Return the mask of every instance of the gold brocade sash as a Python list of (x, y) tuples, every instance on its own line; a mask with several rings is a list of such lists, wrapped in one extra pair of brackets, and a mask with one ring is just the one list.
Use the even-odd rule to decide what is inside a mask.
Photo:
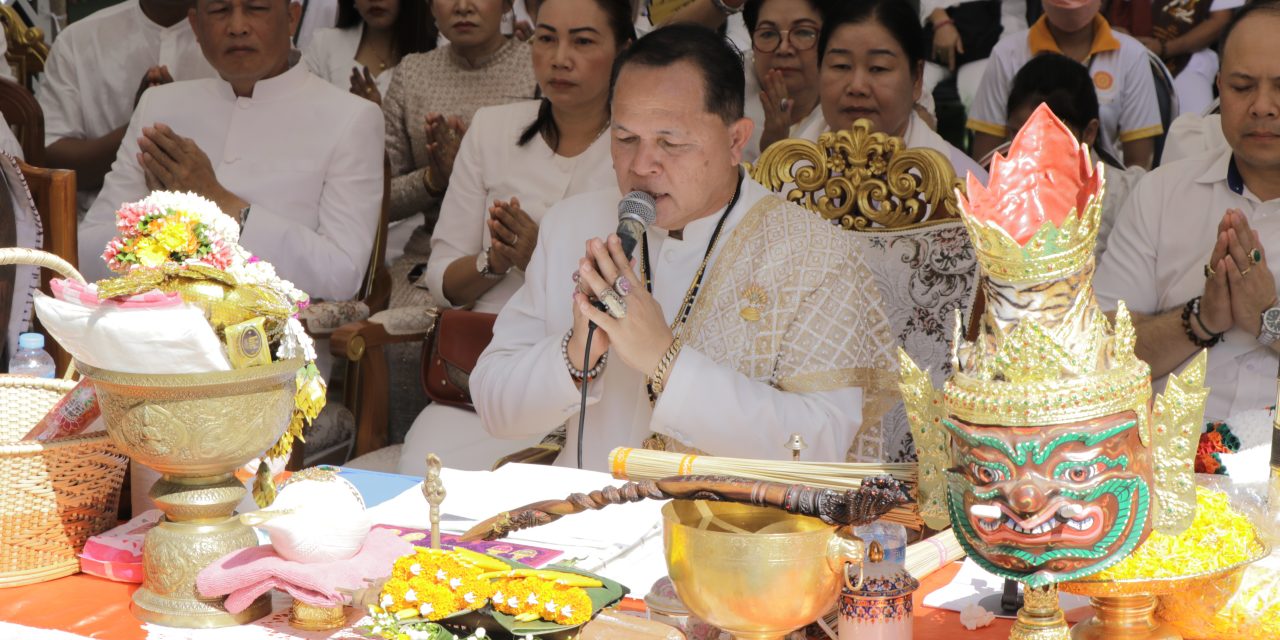
[[(883, 447), (880, 420), (897, 400), (895, 344), (872, 274), (847, 234), (812, 213), (770, 194), (756, 203), (733, 230), (712, 266), (682, 333), (683, 344), (748, 377), (787, 392), (812, 393), (850, 387), (863, 389), (861, 423), (845, 458), (850, 461), (882, 461)], [(702, 454), (667, 435), (655, 433), (643, 443), (645, 448)]]

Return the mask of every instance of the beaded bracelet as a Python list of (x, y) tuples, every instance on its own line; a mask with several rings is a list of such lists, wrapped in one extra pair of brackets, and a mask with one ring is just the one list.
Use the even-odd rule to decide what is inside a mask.
[[(1206, 349), (1211, 348), (1219, 343), (1222, 339), (1224, 333), (1213, 333), (1207, 329), (1199, 316), (1199, 304), (1201, 297), (1198, 296), (1188, 301), (1184, 307), (1181, 316), (1183, 328), (1189, 340), (1197, 347)], [(1201, 339), (1194, 331), (1191, 325), (1191, 317), (1194, 316), (1204, 330), (1212, 335), (1209, 339)]]
[(562, 339), (561, 347), (562, 355), (571, 377), (577, 382), (581, 382), (598, 378), (605, 368), (608, 360), (608, 351), (602, 354), (596, 366), (589, 370), (585, 371), (575, 368), (568, 353), (568, 345), (573, 334), (572, 327)]

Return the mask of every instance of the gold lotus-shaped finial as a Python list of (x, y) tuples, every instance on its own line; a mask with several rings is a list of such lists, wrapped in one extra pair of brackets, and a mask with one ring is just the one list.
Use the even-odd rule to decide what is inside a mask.
[(1042, 104), (1032, 116), (1014, 141), (1007, 156), (996, 155), (992, 163), (988, 184), (984, 186), (970, 174), (965, 195), (959, 195), (961, 217), (967, 227), (979, 261), (988, 277), (1014, 283), (1037, 282), (1065, 276), (1080, 270), (1092, 255), (1100, 223), (1104, 184), (1103, 164), (1098, 163), (1095, 170), (1086, 146), (1077, 142), (1072, 133)]

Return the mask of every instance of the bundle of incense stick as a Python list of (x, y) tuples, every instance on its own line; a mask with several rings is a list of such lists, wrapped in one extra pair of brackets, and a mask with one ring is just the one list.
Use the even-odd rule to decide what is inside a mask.
[(946, 529), (930, 537), (907, 546), (905, 562), (905, 570), (917, 579), (921, 580), (953, 561), (963, 558), (966, 554), (959, 544), (952, 529)]
[[(841, 490), (857, 489), (865, 478), (889, 475), (899, 480), (910, 483), (916, 483), (917, 464), (913, 463), (828, 463), (746, 459), (693, 455), (633, 448), (619, 447), (610, 452), (610, 468), (614, 478), (630, 480), (654, 480), (679, 475), (707, 475), (728, 476)], [(923, 524), (914, 503), (891, 511), (881, 519), (914, 529), (921, 529)]]

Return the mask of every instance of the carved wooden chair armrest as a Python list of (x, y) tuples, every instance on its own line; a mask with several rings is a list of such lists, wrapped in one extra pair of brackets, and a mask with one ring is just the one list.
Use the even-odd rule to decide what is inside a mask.
[(389, 372), (384, 350), (385, 345), (419, 342), (424, 340), (434, 324), (436, 310), (431, 307), (404, 307), (378, 312), (368, 319), (341, 325), (330, 334), (330, 351), (334, 356), (345, 359), (353, 365), (348, 371), (359, 370), (355, 380), (348, 379), (345, 389), (344, 403), (356, 417), (356, 441), (353, 456), (359, 456), (386, 446), (388, 437)]

